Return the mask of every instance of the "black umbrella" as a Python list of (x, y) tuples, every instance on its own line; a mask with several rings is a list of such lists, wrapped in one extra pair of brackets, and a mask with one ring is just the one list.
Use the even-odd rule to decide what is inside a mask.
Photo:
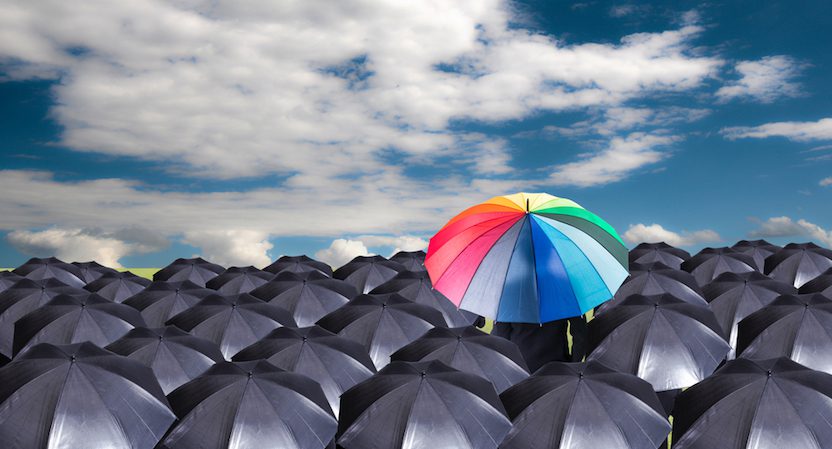
[(441, 312), (447, 324), (454, 327), (470, 326), (479, 320), (479, 316), (474, 313), (459, 309), (446, 297), (441, 293), (433, 288), (427, 271), (405, 271), (398, 274), (391, 279), (372, 290), (370, 294), (376, 295), (396, 293), (416, 303), (431, 307)]
[(598, 307), (596, 313), (600, 313), (614, 306), (627, 297), (634, 294), (647, 295), (670, 294), (686, 302), (696, 305), (707, 306), (707, 302), (704, 298), (702, 291), (695, 278), (690, 273), (677, 269), (671, 268), (660, 262), (646, 264), (630, 264), (630, 275), (624, 282), (615, 294), (613, 299), (602, 304)]
[(82, 274), (82, 280), (88, 284), (106, 274), (118, 273), (118, 271), (100, 264), (94, 261), (88, 262), (72, 262), (71, 264), (79, 268)]
[(799, 449), (819, 449), (832, 447), (832, 375), (812, 370), (785, 358), (755, 361), (740, 358), (728, 362), (711, 377), (681, 393), (676, 399), (673, 427), (673, 449)]
[(190, 259), (179, 258), (164, 268), (154, 274), (153, 281), (164, 281), (173, 282), (190, 281), (203, 287), (209, 280), (226, 270), (221, 266), (210, 262), (198, 257)]
[(737, 345), (737, 324), (744, 318), (768, 304), (779, 296), (785, 294), (793, 294), (797, 291), (792, 285), (777, 281), (757, 272), (737, 273), (723, 273), (710, 283), (704, 287), (703, 291), (722, 329), (729, 334), (729, 342), (732, 348), (728, 355), (728, 359), (734, 359)]
[(175, 417), (151, 370), (137, 362), (102, 349), (89, 343), (61, 346), (41, 344), (32, 347), (0, 370), (0, 447), (7, 449), (70, 448), (117, 448), (152, 449), (175, 421)]
[(739, 252), (727, 247), (720, 248), (705, 248), (688, 260), (682, 263), (681, 269), (689, 272), (694, 275), (695, 279), (700, 286), (704, 286), (721, 274), (725, 272), (739, 273), (755, 271), (759, 271), (755, 261), (751, 255)]
[(255, 297), (282, 307), (292, 312), (296, 322), (299, 326), (304, 327), (312, 325), (324, 316), (342, 306), (359, 294), (351, 284), (341, 280), (331, 278), (316, 271), (298, 273), (288, 272), (281, 272), (271, 281), (249, 292)]
[(691, 256), (688, 252), (682, 249), (674, 247), (664, 242), (657, 243), (642, 243), (638, 245), (629, 252), (629, 264), (635, 263), (642, 264), (660, 262), (667, 266), (678, 269), (683, 261), (688, 260)]
[(244, 267), (231, 267), (226, 270), (206, 283), (206, 287), (227, 295), (234, 294), (247, 293), (256, 288), (266, 283), (274, 278), (274, 274), (258, 269), (252, 266)]
[(743, 358), (764, 359), (779, 357), (787, 357), (810, 368), (826, 372), (832, 374), (832, 315), (832, 300), (820, 294), (808, 294), (804, 295), (783, 295), (739, 322), (737, 351)]
[(554, 448), (655, 449), (666, 439), (671, 427), (663, 408), (650, 384), (633, 375), (616, 372), (599, 363), (590, 361), (585, 363), (549, 362), (527, 379), (503, 392), (500, 397), (514, 425), (500, 449)]
[(831, 298), (832, 298), (832, 268), (825, 271), (811, 280), (801, 285), (798, 291), (800, 294), (819, 293)]
[(109, 300), (120, 303), (132, 296), (142, 291), (151, 284), (151, 281), (145, 278), (137, 276), (129, 271), (122, 273), (114, 273), (106, 274), (86, 285), (85, 289)]
[(799, 288), (828, 269), (832, 267), (832, 250), (820, 247), (812, 243), (790, 243), (781, 250), (766, 259), (764, 273), (775, 279), (790, 283)]
[(332, 440), (338, 426), (319, 384), (305, 376), (282, 370), (264, 361), (234, 363), (221, 361), (202, 375), (173, 391), (169, 396), (170, 403), (180, 420), (162, 442), (159, 449), (215, 449), (238, 448), (323, 449)]
[(455, 369), (477, 375), (491, 381), (498, 393), (503, 391), (529, 376), (528, 368), (518, 347), (508, 339), (490, 335), (471, 326), (455, 328), (435, 328), (430, 330), (417, 340), (401, 348), (391, 355), (391, 360), (413, 362), (438, 360)]
[(11, 271), (0, 271), (0, 294), (4, 291), (20, 280), (25, 278)]
[(244, 293), (237, 295), (210, 295), (193, 306), (170, 319), (167, 323), (178, 327), (196, 336), (208, 339), (219, 345), (224, 357), (229, 360), (235, 353), (265, 336), (274, 329), (283, 326), (297, 326), (290, 312), (273, 304), (268, 304), (248, 294)]
[(133, 359), (151, 368), (165, 394), (169, 393), (180, 386), (200, 375), (216, 363), (224, 361), (222, 354), (216, 344), (208, 340), (193, 336), (173, 326), (168, 326), (163, 328), (137, 328), (130, 331), (121, 338), (106, 347), (110, 351)]
[(391, 279), (400, 272), (405, 271), (405, 267), (396, 262), (388, 260), (381, 256), (357, 256), (345, 265), (339, 268), (333, 273), (333, 277), (344, 280), (356, 287), (359, 293), (368, 293), (376, 287)]
[(392, 362), (376, 375), (345, 392), (341, 398), (341, 415), (338, 428), (338, 445), (346, 449), (419, 448), (496, 449), (511, 428), (511, 424), (492, 384), (479, 376), (455, 370), (438, 361), (416, 363)]
[(83, 287), (86, 283), (83, 279), (83, 274), (79, 268), (71, 264), (62, 261), (53, 257), (48, 258), (33, 258), (12, 271), (19, 275), (33, 280), (56, 279), (70, 286), (77, 287)]
[(752, 256), (757, 264), (758, 270), (762, 271), (764, 264), (766, 258), (782, 249), (782, 247), (772, 244), (764, 240), (742, 240), (730, 247), (735, 250)]
[(650, 296), (633, 295), (620, 302), (613, 312), (601, 314), (589, 322), (589, 344), (592, 350), (587, 359), (600, 362), (613, 369), (623, 372), (634, 374), (651, 383), (655, 391), (664, 391), (688, 387), (710, 375), (731, 349), (723, 336), (723, 332), (709, 308), (690, 304), (666, 294)]
[(339, 415), (339, 399), (342, 393), (358, 383), (372, 376), (376, 371), (372, 361), (362, 345), (356, 342), (332, 333), (318, 326), (299, 328), (278, 328), (262, 339), (234, 355), (233, 361), (250, 361), (263, 359), (282, 369), (305, 375), (319, 383), (336, 417)]
[(316, 271), (331, 278), (333, 272), (331, 267), (325, 263), (315, 260), (304, 255), (298, 256), (282, 256), (263, 270), (274, 274), (278, 274), (282, 272), (301, 273), (312, 271)]
[(406, 270), (413, 271), (425, 271), (424, 262), (426, 257), (426, 253), (420, 250), (418, 251), (400, 251), (391, 256), (389, 260), (402, 264)]
[(19, 319), (14, 326), (13, 353), (17, 355), (23, 350), (38, 343), (67, 344), (89, 341), (99, 346), (106, 346), (121, 337), (133, 328), (146, 326), (139, 312), (131, 307), (109, 301), (95, 294), (91, 293), (85, 296), (58, 295), (41, 307)]
[(390, 355), (398, 349), (415, 340), (435, 326), (446, 327), (445, 323), (440, 312), (429, 307), (414, 303), (396, 294), (379, 297), (368, 295), (360, 295), (347, 304), (322, 318), (318, 323), (321, 327), (358, 342), (364, 346), (378, 370), (390, 362)]
[(216, 291), (202, 287), (190, 281), (174, 282), (157, 281), (151, 284), (141, 292), (125, 300), (123, 304), (128, 305), (140, 311), (145, 321), (149, 327), (162, 327), (169, 319), (190, 307), (206, 297), (217, 293)]

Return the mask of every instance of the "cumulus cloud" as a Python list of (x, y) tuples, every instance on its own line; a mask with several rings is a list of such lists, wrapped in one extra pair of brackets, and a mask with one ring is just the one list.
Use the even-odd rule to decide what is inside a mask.
[(269, 253), (273, 246), (268, 240), (268, 234), (260, 231), (250, 230), (211, 230), (209, 231), (188, 231), (184, 233), (184, 243), (201, 248), (202, 252), (201, 256), (215, 263), (226, 266), (246, 266), (251, 265), (261, 269), (271, 263), (272, 259)]
[(820, 187), (821, 186), (824, 187), (832, 185), (832, 177), (828, 177), (823, 179), (819, 182)]
[(814, 122), (797, 122), (793, 121), (785, 122), (776, 122), (750, 127), (728, 127), (724, 128), (720, 131), (727, 139), (732, 140), (743, 138), (755, 138), (784, 137), (790, 140), (802, 142), (806, 142), (828, 140), (832, 140), (832, 118), (824, 118)]
[(760, 224), (760, 226), (749, 234), (752, 237), (805, 237), (823, 245), (828, 247), (832, 247), (832, 231), (829, 231), (816, 224), (810, 222), (804, 219), (800, 219), (796, 221), (787, 216), (782, 216), (778, 217), (772, 217)]
[(158, 250), (167, 245), (167, 241), (156, 236), (150, 237), (148, 231), (140, 231), (146, 239), (152, 239), (151, 244), (137, 242), (135, 238), (136, 230), (127, 230), (109, 234), (94, 230), (50, 228), (45, 230), (37, 231), (16, 230), (8, 234), (7, 239), (12, 246), (23, 254), (39, 257), (55, 256), (66, 261), (94, 261), (113, 268), (123, 268), (119, 260), (124, 257), (132, 254), (149, 252)]
[(736, 64), (735, 71), (741, 76), (738, 80), (722, 87), (716, 92), (716, 96), (723, 101), (739, 98), (745, 98), (755, 100), (764, 103), (770, 103), (781, 97), (793, 97), (801, 95), (800, 85), (792, 80), (799, 74), (801, 65), (792, 58), (782, 55), (764, 57), (756, 61), (742, 61)]
[(366, 256), (370, 255), (367, 248), (362, 241), (357, 240), (337, 239), (332, 242), (328, 248), (320, 250), (315, 253), (315, 258), (324, 262), (336, 269), (345, 264), (357, 256)]
[(665, 242), (673, 246), (690, 246), (701, 243), (716, 242), (722, 241), (720, 235), (714, 231), (709, 229), (678, 233), (667, 229), (658, 224), (647, 225), (639, 223), (640, 224), (631, 225), (621, 237), (630, 244)]
[(428, 241), (420, 237), (407, 235), (403, 236), (362, 235), (355, 239), (364, 243), (369, 248), (386, 247), (390, 247), (394, 248), (390, 255), (400, 251), (412, 251), (425, 250), (428, 245)]

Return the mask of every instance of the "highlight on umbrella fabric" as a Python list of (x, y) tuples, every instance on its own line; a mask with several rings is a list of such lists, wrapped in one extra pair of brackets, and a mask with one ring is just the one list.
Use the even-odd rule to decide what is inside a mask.
[(499, 321), (512, 322), (541, 323), (581, 315), (611, 298), (628, 275), (628, 251), (618, 234), (608, 223), (571, 200), (542, 193), (518, 193), (513, 195), (499, 196), (467, 209), (453, 218), (430, 239), (425, 265), (435, 288), (461, 308)]

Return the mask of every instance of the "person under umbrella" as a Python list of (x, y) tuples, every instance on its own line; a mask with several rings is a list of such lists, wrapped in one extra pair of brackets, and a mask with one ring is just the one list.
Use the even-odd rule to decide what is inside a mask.
[(316, 271), (328, 277), (332, 277), (333, 272), (331, 267), (325, 263), (315, 260), (304, 255), (298, 256), (282, 256), (270, 265), (264, 268), (264, 271), (272, 273), (276, 275), (282, 272), (299, 273), (304, 273), (312, 271)]
[(396, 262), (388, 260), (381, 256), (357, 256), (348, 263), (334, 271), (333, 278), (344, 280), (354, 286), (360, 293), (365, 294), (392, 278), (397, 274), (405, 270), (404, 266)]
[(120, 303), (132, 296), (142, 291), (151, 284), (151, 281), (145, 278), (137, 276), (133, 273), (127, 272), (121, 273), (117, 272), (104, 275), (83, 287), (88, 291), (95, 293), (104, 298), (114, 302)]
[(127, 299), (122, 303), (140, 311), (148, 326), (153, 328), (163, 327), (169, 319), (194, 305), (208, 296), (216, 294), (216, 291), (202, 287), (190, 281), (173, 282), (155, 281), (142, 291)]
[(336, 418), (339, 416), (339, 398), (343, 392), (376, 373), (375, 366), (363, 346), (356, 342), (332, 333), (318, 326), (312, 326), (301, 328), (291, 328), (285, 327), (276, 329), (263, 338), (237, 353), (233, 358), (234, 362), (264, 360), (282, 369), (305, 375), (319, 383)]
[(741, 273), (755, 271), (760, 271), (751, 255), (739, 252), (728, 247), (716, 248), (709, 247), (702, 250), (681, 265), (681, 269), (692, 274), (700, 286), (704, 286), (712, 281), (723, 272)]
[(772, 278), (793, 284), (797, 288), (818, 276), (826, 270), (832, 267), (832, 250), (820, 247), (812, 243), (790, 243), (781, 250), (767, 258), (765, 262), (764, 273)]
[(298, 326), (304, 327), (312, 325), (325, 315), (339, 308), (358, 295), (356, 288), (343, 280), (331, 278), (315, 270), (303, 272), (281, 272), (272, 280), (251, 291), (251, 295), (270, 303), (275, 304), (292, 312)]
[(49, 258), (32, 258), (19, 267), (13, 270), (14, 273), (32, 280), (56, 279), (67, 285), (80, 288), (87, 284), (83, 279), (83, 274), (79, 268), (71, 264), (62, 261), (53, 257)]
[(782, 249), (782, 247), (772, 244), (762, 239), (760, 240), (742, 240), (733, 245), (731, 248), (740, 252), (751, 255), (754, 259), (760, 272), (764, 267), (766, 258)]
[(308, 377), (283, 370), (263, 360), (247, 362), (219, 362), (200, 376), (171, 392), (168, 398), (179, 420), (157, 449), (224, 449), (228, 448), (287, 449), (324, 449), (335, 436), (338, 424), (319, 385)]
[(402, 264), (407, 270), (416, 272), (421, 271), (425, 271), (424, 262), (427, 254), (423, 251), (419, 250), (417, 251), (400, 251), (391, 256), (389, 260)]
[(803, 294), (818, 293), (826, 296), (832, 298), (832, 268), (829, 268), (816, 277), (800, 286), (797, 293)]
[(503, 392), (500, 397), (514, 426), (500, 448), (505, 449), (552, 448), (654, 449), (665, 441), (671, 429), (667, 416), (650, 384), (636, 376), (615, 371), (599, 363), (590, 361), (585, 363), (549, 363), (529, 377)]
[(200, 286), (204, 287), (208, 281), (225, 271), (224, 267), (207, 261), (199, 257), (189, 259), (179, 258), (164, 268), (154, 274), (153, 279), (155, 281), (179, 282), (186, 281), (190, 281)]
[(688, 303), (704, 306), (708, 304), (700, 287), (693, 275), (687, 272), (669, 267), (660, 262), (645, 264), (630, 264), (630, 275), (618, 290), (613, 299), (600, 305), (594, 313), (598, 314), (614, 306), (622, 300), (634, 294), (651, 295), (670, 294)]
[(671, 268), (680, 269), (681, 264), (685, 261), (691, 258), (691, 254), (682, 249), (674, 247), (664, 242), (659, 242), (655, 243), (641, 243), (631, 250), (628, 257), (631, 264), (647, 264), (659, 262)]
[(496, 449), (512, 427), (492, 383), (478, 376), (456, 370), (438, 361), (417, 362), (392, 362), (376, 375), (356, 385), (341, 396), (341, 414), (338, 427), (337, 446), (348, 449), (421, 447), (464, 449)]
[(176, 419), (151, 369), (137, 362), (102, 349), (89, 342), (59, 346), (44, 344), (35, 345), (0, 370), (0, 447), (7, 449), (72, 448), (114, 448), (153, 449)]
[(82, 275), (82, 279), (87, 285), (104, 275), (118, 273), (118, 271), (100, 264), (94, 261), (88, 262), (71, 262), (71, 264), (79, 268)]
[(252, 266), (244, 267), (231, 267), (210, 280), (206, 284), (207, 288), (215, 290), (221, 294), (229, 295), (233, 294), (248, 293), (252, 290), (266, 283), (274, 278), (273, 274), (256, 268)]

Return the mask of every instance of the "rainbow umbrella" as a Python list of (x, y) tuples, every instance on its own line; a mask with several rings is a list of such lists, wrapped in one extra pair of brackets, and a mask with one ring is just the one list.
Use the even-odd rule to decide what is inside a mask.
[(435, 287), (460, 308), (503, 322), (541, 323), (581, 315), (611, 298), (628, 275), (628, 251), (614, 229), (602, 219), (570, 200), (541, 193), (518, 193), (513, 195), (499, 196), (465, 210), (450, 220), (430, 241), (425, 266)]

